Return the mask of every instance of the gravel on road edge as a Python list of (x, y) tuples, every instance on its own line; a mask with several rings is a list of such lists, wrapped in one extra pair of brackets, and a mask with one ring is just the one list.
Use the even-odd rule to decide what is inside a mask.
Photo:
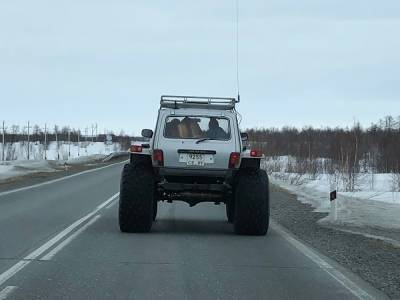
[(291, 232), (301, 240), (307, 243), (325, 255), (331, 258), (392, 298), (396, 299), (400, 299), (400, 249), (382, 241), (356, 234), (345, 232), (328, 227), (318, 225), (316, 221), (328, 215), (325, 213), (314, 212), (314, 208), (310, 205), (297, 201), (296, 196), (274, 185), (271, 185), (271, 217), (278, 223)]

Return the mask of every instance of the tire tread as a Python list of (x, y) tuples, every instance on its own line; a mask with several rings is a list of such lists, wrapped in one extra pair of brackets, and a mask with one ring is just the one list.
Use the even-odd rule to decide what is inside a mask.
[(153, 171), (147, 166), (143, 164), (125, 164), (122, 173), (120, 185), (119, 210), (119, 227), (122, 232), (149, 232), (151, 229), (153, 218), (154, 193), (155, 185)]
[(258, 170), (244, 169), (238, 175), (235, 190), (235, 205), (234, 230), (236, 234), (249, 235), (264, 235), (267, 233), (269, 225), (269, 187), (268, 176), (264, 170)]

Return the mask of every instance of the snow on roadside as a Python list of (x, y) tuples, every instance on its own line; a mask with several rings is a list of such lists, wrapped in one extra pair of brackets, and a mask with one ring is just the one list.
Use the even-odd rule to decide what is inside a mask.
[(121, 146), (117, 143), (110, 145), (106, 145), (102, 142), (86, 143), (81, 143), (79, 148), (77, 143), (69, 145), (61, 143), (58, 150), (59, 156), (59, 160), (57, 160), (57, 145), (55, 142), (48, 145), (47, 156), (48, 160), (43, 159), (43, 153), (42, 145), (37, 145), (32, 142), (31, 157), (36, 159), (27, 160), (25, 157), (26, 155), (26, 150), (21, 144), (17, 143), (13, 144), (15, 157), (21, 157), (22, 159), (0, 162), (0, 181), (14, 177), (40, 172), (53, 172), (57, 171), (66, 164), (69, 165), (88, 164), (103, 160), (114, 154), (118, 156), (121, 152)]
[(2, 180), (14, 177), (28, 174), (38, 172), (53, 172), (56, 170), (57, 164), (55, 161), (38, 160), (39, 161), (29, 160), (31, 161), (25, 160), (21, 160), (19, 161), (12, 161), (0, 162), (0, 180)]
[[(48, 160), (66, 160), (81, 156), (87, 156), (95, 154), (100, 154), (107, 155), (115, 152), (122, 151), (120, 143), (114, 143), (110, 145), (106, 145), (102, 142), (79, 142), (81, 143), (72, 142), (70, 143), (61, 141), (59, 142), (51, 142), (47, 145), (46, 154)], [(25, 142), (18, 142), (14, 143), (5, 143), (5, 156), (7, 161), (18, 160), (28, 160), (28, 144)], [(38, 142), (29, 142), (30, 154), (30, 159), (37, 160), (45, 159), (45, 150), (44, 145)], [(0, 148), (2, 148), (1, 143)]]
[[(359, 174), (358, 181), (357, 191), (353, 192), (345, 192), (338, 190), (337, 203), (338, 219), (334, 221), (330, 212), (331, 204), (329, 199), (330, 185), (331, 177), (327, 174), (319, 174), (316, 176), (311, 176), (307, 174), (286, 173), (283, 169), (278, 167), (279, 162), (285, 162), (289, 158), (282, 157), (272, 163), (276, 164), (271, 167), (268, 161), (264, 164), (264, 168), (269, 170), (271, 183), (281, 187), (296, 195), (298, 200), (302, 202), (311, 204), (315, 209), (315, 211), (328, 213), (328, 216), (320, 220), (320, 224), (336, 226), (366, 227), (399, 231), (399, 240), (400, 238), (400, 192), (393, 192), (392, 179), (392, 174)], [(369, 181), (368, 178), (374, 178)], [(272, 168), (275, 172), (271, 172)]]
[(361, 198), (354, 197), (354, 195), (350, 196), (345, 193), (339, 192), (337, 200), (338, 219), (334, 222), (330, 213), (329, 185), (318, 184), (318, 180), (298, 185), (294, 185), (271, 176), (271, 183), (281, 187), (296, 195), (298, 200), (302, 202), (311, 204), (317, 212), (325, 212), (330, 214), (320, 221), (321, 224), (334, 225), (367, 226), (379, 228), (384, 228), (400, 230), (400, 205), (396, 203), (391, 203)]
[(69, 159), (64, 162), (68, 165), (86, 164), (91, 163), (105, 159), (108, 156), (104, 154), (90, 154), (92, 155), (75, 157)]

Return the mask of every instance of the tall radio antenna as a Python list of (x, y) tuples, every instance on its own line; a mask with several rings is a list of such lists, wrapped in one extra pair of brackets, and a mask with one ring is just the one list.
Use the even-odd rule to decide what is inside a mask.
[(236, 36), (235, 54), (236, 64), (236, 77), (237, 95), (237, 101), (240, 102), (240, 90), (239, 71), (239, 0), (235, 0), (236, 6), (236, 18), (235, 22)]

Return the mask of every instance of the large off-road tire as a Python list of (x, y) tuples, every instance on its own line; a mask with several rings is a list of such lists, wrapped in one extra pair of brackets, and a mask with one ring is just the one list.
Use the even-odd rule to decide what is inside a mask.
[(232, 194), (229, 194), (226, 198), (226, 212), (227, 218), (229, 223), (233, 223), (234, 222), (235, 206), (234, 198)]
[(269, 186), (268, 177), (265, 171), (254, 169), (244, 169), (239, 172), (236, 182), (235, 191), (235, 203), (234, 226), (234, 230), (236, 234), (251, 235), (264, 235), (267, 233), (269, 225)]
[(122, 173), (120, 185), (119, 210), (119, 227), (122, 232), (149, 232), (152, 225), (154, 210), (153, 212), (155, 183), (153, 171), (148, 165), (142, 164), (125, 164)]
[(157, 216), (158, 208), (158, 202), (156, 201), (154, 201), (153, 206), (153, 211), (152, 220), (155, 221)]

